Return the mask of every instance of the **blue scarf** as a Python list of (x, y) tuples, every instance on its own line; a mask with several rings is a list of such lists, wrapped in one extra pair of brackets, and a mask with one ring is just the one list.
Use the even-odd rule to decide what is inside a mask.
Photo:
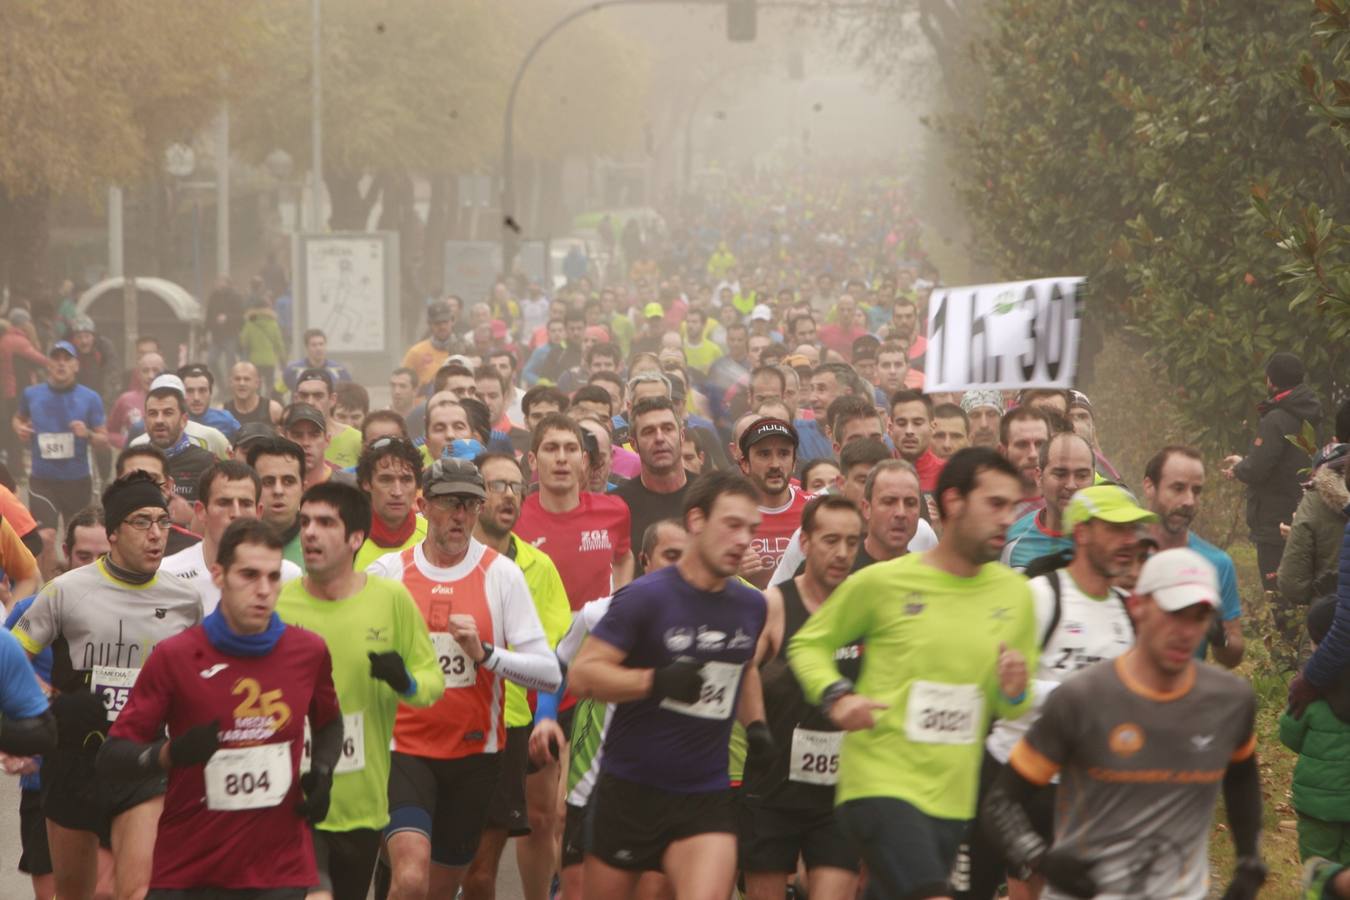
[(165, 449), (165, 456), (171, 459), (185, 451), (190, 444), (189, 437), (185, 430), (180, 436), (179, 440), (173, 447)]
[(208, 640), (215, 649), (228, 655), (244, 657), (259, 657), (271, 652), (282, 635), (286, 627), (274, 611), (266, 630), (259, 634), (241, 635), (234, 632), (228, 624), (219, 607), (218, 608), (203, 619), (203, 626)]

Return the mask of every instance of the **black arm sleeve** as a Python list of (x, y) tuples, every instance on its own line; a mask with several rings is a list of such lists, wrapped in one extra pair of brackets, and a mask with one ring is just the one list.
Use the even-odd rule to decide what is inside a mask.
[(1230, 764), (1225, 773), (1222, 789), (1237, 856), (1256, 856), (1262, 825), (1262, 798), (1259, 774), (1255, 753), (1244, 761)]
[(980, 826), (989, 840), (1001, 850), (1012, 871), (1034, 867), (1035, 862), (1048, 850), (1045, 842), (1035, 831), (1026, 812), (1026, 806), (1037, 789), (1036, 785), (1026, 780), (1010, 765), (1004, 765), (979, 810)]
[(160, 751), (166, 739), (160, 739), (148, 744), (143, 744), (124, 738), (109, 737), (100, 748), (96, 763), (98, 775), (111, 779), (126, 780), (138, 779), (158, 774), (162, 771), (159, 760)]
[(32, 529), (26, 534), (21, 536), (20, 541), (28, 548), (35, 558), (40, 558), (43, 552), (44, 548), (42, 539), (39, 533), (41, 527)]
[(343, 747), (344, 731), (342, 716), (338, 715), (322, 728), (313, 731), (311, 741), (311, 753), (313, 768), (332, 772), (341, 756)]
[(55, 718), (50, 711), (45, 711), (41, 714), (33, 717), (4, 720), (0, 727), (0, 751), (15, 756), (31, 756), (49, 753), (55, 749), (57, 742), (57, 727)]

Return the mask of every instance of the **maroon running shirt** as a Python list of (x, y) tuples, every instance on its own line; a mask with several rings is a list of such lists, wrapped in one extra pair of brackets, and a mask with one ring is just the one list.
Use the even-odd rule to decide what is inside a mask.
[[(208, 764), (172, 768), (155, 844), (151, 889), (178, 890), (209, 887), (232, 890), (314, 886), (318, 881), (309, 826), (296, 810), (302, 799), (299, 770), (307, 716), (316, 731), (340, 715), (327, 646), (319, 636), (288, 625), (272, 651), (259, 657), (230, 656), (215, 650), (200, 624), (158, 644), (141, 669), (127, 703), (110, 730), (110, 735), (146, 744), (159, 738), (166, 722), (170, 736), (181, 734), (191, 727), (219, 720), (220, 749)], [(245, 806), (275, 801), (275, 805), (223, 810), (212, 806)], [(208, 766), (214, 785), (208, 789)]]

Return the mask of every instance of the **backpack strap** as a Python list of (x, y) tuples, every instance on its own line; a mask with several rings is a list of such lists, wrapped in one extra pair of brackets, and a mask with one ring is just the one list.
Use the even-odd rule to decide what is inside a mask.
[(1062, 601), (1061, 572), (1058, 568), (1047, 573), (1045, 577), (1049, 580), (1052, 590), (1053, 603), (1051, 617), (1047, 627), (1042, 636), (1039, 650), (1044, 651), (1060, 622), (1062, 614)]

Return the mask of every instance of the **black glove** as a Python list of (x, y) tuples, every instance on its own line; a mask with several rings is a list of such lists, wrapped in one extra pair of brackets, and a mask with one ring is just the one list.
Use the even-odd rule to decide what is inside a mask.
[(400, 695), (404, 695), (410, 689), (412, 684), (402, 657), (397, 651), (389, 651), (378, 654), (372, 651), (367, 654), (370, 661), (370, 671), (372, 677), (386, 682)]
[(1233, 877), (1223, 895), (1221, 900), (1254, 900), (1267, 877), (1267, 867), (1258, 857), (1242, 857), (1237, 861)]
[(172, 766), (185, 766), (206, 763), (220, 746), (218, 734), (220, 723), (218, 719), (210, 723), (196, 726), (171, 739), (169, 743), (169, 759)]
[(650, 696), (656, 699), (668, 698), (682, 703), (695, 703), (699, 698), (703, 687), (702, 664), (694, 660), (678, 660), (668, 665), (654, 670)]
[(1095, 880), (1091, 874), (1091, 863), (1074, 856), (1068, 852), (1052, 849), (1034, 866), (1046, 879), (1048, 883), (1059, 891), (1078, 898), (1091, 898), (1096, 896), (1098, 890)]
[(316, 767), (301, 776), (300, 783), (304, 797), (297, 807), (297, 812), (311, 824), (317, 824), (326, 817), (330, 808), (333, 773), (325, 767)]
[(757, 770), (770, 765), (776, 753), (775, 741), (767, 724), (762, 719), (749, 724), (745, 729), (747, 738), (747, 754), (745, 767), (747, 770), (753, 768)]

